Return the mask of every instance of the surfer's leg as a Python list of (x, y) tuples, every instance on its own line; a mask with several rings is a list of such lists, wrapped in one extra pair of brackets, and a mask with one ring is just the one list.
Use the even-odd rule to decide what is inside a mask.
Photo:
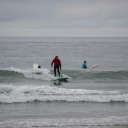
[(56, 67), (54, 67), (54, 74), (56, 77)]
[(58, 75), (60, 76), (59, 66), (58, 68), (57, 66)]

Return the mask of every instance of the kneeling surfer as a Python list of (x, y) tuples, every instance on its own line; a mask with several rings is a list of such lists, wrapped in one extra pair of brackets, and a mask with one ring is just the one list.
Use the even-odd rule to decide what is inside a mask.
[(82, 65), (82, 68), (85, 68), (83, 69), (87, 68), (86, 63), (86, 59)]

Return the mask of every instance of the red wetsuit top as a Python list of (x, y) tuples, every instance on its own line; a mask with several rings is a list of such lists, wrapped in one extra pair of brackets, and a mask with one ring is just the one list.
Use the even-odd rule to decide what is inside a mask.
[(54, 67), (60, 67), (61, 69), (61, 61), (58, 59), (53, 59), (52, 64), (51, 62), (51, 66), (52, 66), (54, 62)]

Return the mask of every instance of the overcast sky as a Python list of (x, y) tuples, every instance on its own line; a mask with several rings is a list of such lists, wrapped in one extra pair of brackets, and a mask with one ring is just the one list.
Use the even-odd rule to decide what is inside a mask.
[(128, 37), (128, 0), (0, 0), (0, 36), (30, 36), (39, 37), (37, 36), (46, 37)]

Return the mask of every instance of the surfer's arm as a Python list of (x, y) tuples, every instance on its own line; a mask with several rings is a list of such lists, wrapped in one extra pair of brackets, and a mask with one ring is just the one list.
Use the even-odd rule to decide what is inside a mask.
[(60, 64), (60, 71), (61, 69), (61, 62)]
[(84, 68), (87, 68), (86, 63), (84, 63)]
[(52, 60), (51, 67), (52, 69), (53, 63), (53, 62)]

